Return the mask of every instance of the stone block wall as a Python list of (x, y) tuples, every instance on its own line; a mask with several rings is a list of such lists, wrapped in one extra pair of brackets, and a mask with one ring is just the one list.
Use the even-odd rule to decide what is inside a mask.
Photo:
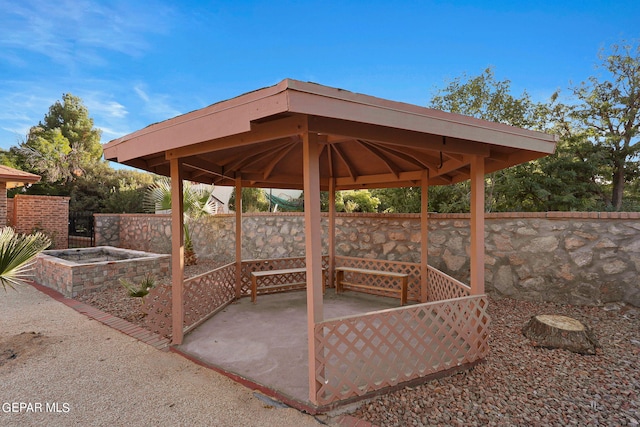
[(96, 246), (111, 246), (148, 252), (166, 254), (171, 253), (171, 222), (170, 215), (162, 214), (94, 214)]
[[(67, 251), (46, 251), (38, 255), (33, 272), (34, 280), (38, 283), (56, 290), (68, 297), (74, 297), (83, 292), (95, 291), (119, 285), (119, 279), (126, 279), (137, 285), (149, 274), (157, 278), (170, 276), (170, 256), (144, 253), (140, 252), (128, 253), (133, 259), (100, 262), (87, 264), (65, 260), (58, 257), (59, 253)], [(110, 251), (115, 251), (111, 247)]]
[[(600, 304), (612, 301), (624, 301), (640, 307), (640, 217), (640, 213), (602, 213), (551, 212), (547, 213), (507, 213), (485, 214), (485, 266), (486, 290), (497, 297), (506, 296), (524, 299), (576, 304)], [(336, 249), (337, 255), (411, 262), (419, 262), (421, 241), (420, 216), (416, 214), (338, 214), (336, 221)], [(243, 259), (262, 259), (304, 255), (304, 216), (298, 213), (282, 214), (249, 214), (243, 217)], [(469, 257), (470, 235), (469, 214), (429, 214), (429, 264), (465, 283), (469, 283)], [(195, 248), (199, 257), (230, 261), (235, 257), (235, 217), (231, 215), (218, 215), (199, 220), (190, 225)], [(150, 221), (149, 215), (120, 215), (120, 222), (127, 216), (126, 226), (132, 229), (118, 232), (128, 248), (170, 254), (170, 218), (165, 215), (155, 215), (157, 222)], [(327, 219), (325, 214), (322, 219), (324, 249), (326, 253)], [(115, 231), (117, 220), (109, 216), (108, 221)]]
[(19, 233), (29, 234), (35, 231), (41, 231), (52, 239), (52, 249), (64, 249), (68, 247), (69, 197), (33, 195), (20, 195), (14, 196), (12, 204), (12, 216), (9, 222), (12, 227)]

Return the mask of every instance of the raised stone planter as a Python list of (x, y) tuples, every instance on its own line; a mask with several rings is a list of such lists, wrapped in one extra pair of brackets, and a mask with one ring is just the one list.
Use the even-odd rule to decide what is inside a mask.
[(119, 280), (123, 278), (134, 282), (140, 282), (147, 274), (151, 274), (158, 278), (170, 275), (170, 255), (144, 252), (111, 247), (107, 246), (102, 247), (45, 251), (36, 258), (33, 281), (56, 290), (68, 297), (74, 297), (81, 292), (100, 290), (110, 286), (119, 286)]

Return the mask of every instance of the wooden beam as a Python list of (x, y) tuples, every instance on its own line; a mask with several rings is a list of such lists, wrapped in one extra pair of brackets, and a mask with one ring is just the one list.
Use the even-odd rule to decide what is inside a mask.
[(419, 152), (415, 150), (404, 150), (402, 151), (395, 147), (398, 146), (388, 146), (382, 143), (378, 143), (368, 142), (377, 147), (381, 150), (389, 154), (397, 157), (413, 164), (421, 169), (427, 168), (429, 169), (433, 169), (437, 167), (437, 163), (434, 162), (431, 157)]
[(166, 152), (167, 159), (194, 156), (219, 150), (244, 146), (298, 135), (304, 124), (304, 117), (298, 116), (291, 116), (282, 119), (270, 121), (263, 123), (252, 123), (251, 127), (251, 131), (203, 142), (168, 150)]
[(274, 157), (265, 167), (263, 176), (266, 181), (269, 178), (272, 172), (275, 167), (292, 149), (296, 147), (297, 143), (292, 141), (288, 146), (283, 146), (285, 147), (280, 148), (278, 153), (274, 153)]
[(223, 168), (210, 162), (205, 160), (201, 157), (191, 157), (182, 159), (183, 166), (186, 168), (189, 168), (213, 175), (221, 176), (225, 176), (233, 179), (233, 176), (229, 173), (225, 174), (225, 172)]
[(248, 166), (256, 161), (262, 160), (269, 153), (280, 149), (292, 143), (292, 138), (284, 138), (278, 140), (270, 141), (269, 144), (258, 145), (251, 147), (250, 152), (245, 149), (238, 153), (225, 159), (221, 159), (220, 164), (222, 166), (227, 170), (237, 170)]
[(421, 286), (420, 293), (420, 301), (425, 304), (428, 300), (428, 230), (428, 198), (429, 176), (429, 170), (424, 170), (422, 174), (421, 185), (421, 216), (420, 220), (421, 240), (420, 272), (421, 270), (420, 281)]
[(444, 145), (441, 136), (406, 130), (349, 121), (324, 117), (311, 116), (309, 120), (309, 130), (314, 132), (340, 135), (352, 138), (401, 146), (462, 154), (470, 154), (482, 156), (488, 156), (490, 150), (488, 145), (454, 138), (447, 138)]
[(361, 140), (357, 140), (358, 143), (371, 153), (382, 161), (386, 166), (392, 174), (398, 177), (401, 170), (401, 168), (397, 166), (397, 164), (390, 159), (380, 150), (374, 145)]
[(302, 135), (303, 141), (303, 169), (304, 191), (305, 240), (307, 291), (307, 320), (308, 356), (309, 400), (314, 404), (318, 404), (316, 392), (321, 385), (316, 381), (315, 342), (315, 325), (323, 321), (322, 265), (320, 197), (319, 162), (320, 147), (315, 133), (306, 132)]
[(333, 177), (329, 177), (329, 201), (328, 224), (328, 246), (329, 263), (327, 275), (329, 281), (328, 286), (333, 283), (335, 267), (336, 239), (336, 232), (335, 234), (336, 226), (336, 208), (335, 195), (336, 197), (335, 181)]
[(484, 158), (474, 156), (471, 160), (471, 232), (470, 259), (471, 295), (479, 295), (484, 294), (484, 236), (485, 232), (484, 221), (485, 210), (484, 203), (484, 186), (485, 182), (484, 167)]
[(183, 338), (184, 310), (184, 302), (183, 298), (184, 290), (184, 229), (183, 206), (183, 193), (182, 166), (178, 158), (170, 160), (171, 178), (171, 227), (172, 237), (171, 241), (172, 251), (171, 262), (172, 260), (172, 344), (177, 345), (182, 344)]
[(338, 145), (331, 145), (331, 146), (338, 156), (342, 161), (347, 169), (349, 174), (354, 181), (357, 179), (358, 175), (357, 171), (356, 171), (354, 166), (351, 163), (348, 158), (341, 149)]
[(235, 234), (236, 238), (235, 243), (235, 255), (236, 267), (235, 276), (236, 282), (235, 291), (236, 299), (241, 298), (242, 282), (242, 181), (241, 176), (237, 175), (236, 178), (235, 194), (236, 198), (235, 204), (236, 216), (235, 214), (236, 221)]
[(351, 185), (380, 184), (387, 183), (392, 183), (402, 181), (420, 181), (421, 179), (422, 171), (415, 171), (413, 172), (402, 172), (397, 176), (391, 173), (387, 174), (358, 176), (357, 178), (350, 177), (340, 178), (336, 178), (336, 187), (343, 187)]

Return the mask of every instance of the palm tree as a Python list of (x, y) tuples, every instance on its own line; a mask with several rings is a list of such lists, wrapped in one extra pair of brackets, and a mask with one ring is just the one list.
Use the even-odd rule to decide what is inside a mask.
[[(197, 258), (194, 250), (188, 225), (188, 220), (196, 219), (204, 215), (208, 215), (217, 213), (217, 204), (212, 195), (214, 185), (198, 184), (193, 184), (187, 181), (183, 187), (184, 234), (185, 244), (185, 265), (193, 265), (197, 263)], [(168, 178), (164, 177), (154, 183), (145, 194), (143, 205), (145, 210), (149, 212), (155, 213), (159, 211), (167, 211), (171, 209), (171, 183)]]
[(47, 236), (40, 232), (28, 235), (18, 234), (10, 227), (3, 227), (0, 231), (0, 282), (5, 290), (9, 287), (13, 289), (15, 285), (19, 285), (25, 282), (32, 265), (37, 254), (50, 246), (51, 242)]

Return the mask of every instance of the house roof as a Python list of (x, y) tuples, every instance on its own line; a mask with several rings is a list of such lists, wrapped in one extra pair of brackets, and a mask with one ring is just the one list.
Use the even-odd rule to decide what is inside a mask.
[(6, 166), (0, 164), (0, 182), (6, 182), (6, 188), (12, 188), (40, 181), (41, 177), (37, 175), (26, 172)]
[(551, 135), (399, 102), (392, 101), (307, 82), (285, 79), (276, 85), (257, 90), (147, 127), (108, 143), (104, 148), (104, 158), (163, 175), (169, 175), (169, 160), (176, 157), (182, 160), (186, 180), (233, 186), (238, 175), (242, 177), (243, 186), (302, 189), (303, 185), (302, 136), (306, 131), (316, 135), (320, 145), (320, 185), (327, 190), (330, 177), (336, 180), (336, 189), (395, 187), (419, 185), (422, 171), (428, 169), (430, 185), (455, 183), (469, 178), (471, 157), (483, 156), (487, 173), (554, 153), (557, 139)]

